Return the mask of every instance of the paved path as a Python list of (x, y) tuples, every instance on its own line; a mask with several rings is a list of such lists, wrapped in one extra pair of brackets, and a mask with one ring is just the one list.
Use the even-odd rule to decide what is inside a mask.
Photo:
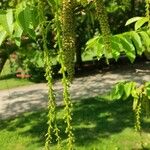
[[(79, 99), (84, 99), (90, 97), (91, 97), (102, 94), (106, 92), (111, 89), (112, 85), (121, 80), (133, 80), (138, 82), (149, 81), (150, 81), (150, 62), (148, 62), (143, 65), (143, 64), (124, 66), (117, 68), (117, 67), (112, 70), (114, 71), (99, 71), (95, 74), (93, 74), (89, 76), (80, 77), (76, 78), (75, 79), (71, 87), (71, 93), (72, 99), (76, 100)], [(36, 84), (34, 85), (26, 86), (8, 90), (4, 90), (0, 91), (0, 118), (4, 118), (3, 119), (8, 117), (15, 116), (23, 112), (25, 112), (41, 108), (46, 107), (47, 103), (47, 93), (48, 89), (46, 85), (47, 84)], [(62, 88), (61, 83), (62, 82), (58, 81), (55, 84), (56, 96), (58, 103), (58, 104), (62, 102), (62, 93), (61, 95)]]

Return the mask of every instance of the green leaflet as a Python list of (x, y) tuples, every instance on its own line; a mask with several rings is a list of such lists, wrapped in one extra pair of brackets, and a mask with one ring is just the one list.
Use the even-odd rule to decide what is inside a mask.
[(122, 97), (124, 93), (124, 83), (126, 82), (119, 82), (119, 83), (115, 85), (115, 86), (112, 90), (110, 95), (112, 100), (120, 100)]
[(120, 40), (117, 36), (113, 36), (115, 37), (112, 37), (111, 41), (112, 53), (113, 58), (117, 61), (120, 56), (120, 53), (122, 49), (122, 45), (120, 44)]
[(127, 57), (128, 57), (131, 62), (132, 63), (133, 63), (136, 57), (135, 53), (135, 49), (133, 45), (131, 39), (130, 41), (130, 36), (129, 38), (126, 34), (126, 36), (120, 36), (120, 40), (122, 44), (122, 45)]
[(136, 51), (138, 55), (142, 55), (143, 51), (144, 53), (144, 48), (142, 44), (141, 38), (137, 32), (134, 31), (130, 33), (131, 39), (132, 40), (134, 45), (136, 49)]
[(130, 18), (129, 21), (128, 19), (125, 25), (126, 26), (131, 24), (141, 19), (143, 17), (132, 17), (134, 18)]
[[(136, 52), (138, 55), (142, 55), (145, 51), (149, 52), (150, 50), (150, 43), (149, 30), (147, 31), (133, 31), (127, 32), (120, 34), (112, 36), (111, 39), (112, 54), (111, 58), (113, 58), (117, 61), (120, 56), (121, 51), (122, 52), (125, 52), (126, 55), (130, 60), (132, 63), (135, 59), (136, 55)], [(101, 35), (99, 35), (89, 40), (86, 44), (86, 48), (84, 52), (83, 51), (83, 55), (90, 55), (94, 56), (94, 55), (98, 57), (100, 59), (103, 54), (106, 58), (107, 57), (104, 52), (104, 45), (103, 41), (101, 37)]]
[(98, 58), (99, 59), (103, 56), (104, 46), (103, 42), (101, 41), (103, 41), (102, 37), (97, 40), (98, 43), (96, 49), (97, 52), (96, 55)]
[(135, 82), (128, 82), (122, 81), (124, 82), (120, 82), (117, 84), (115, 86), (112, 90), (111, 93), (111, 98), (115, 100), (127, 100), (132, 93), (132, 91), (134, 91), (136, 86)]
[(13, 37), (14, 37), (16, 45), (19, 46), (21, 45), (21, 36), (23, 32), (22, 28), (19, 26), (17, 22), (16, 22), (14, 26), (14, 31), (15, 29), (14, 33)]
[(34, 39), (36, 38), (35, 30), (39, 22), (38, 17), (37, 10), (34, 10), (36, 9), (29, 7), (31, 6), (26, 6), (25, 9), (24, 9), (18, 14), (18, 18), (17, 19), (18, 23), (21, 27), (25, 33), (29, 34), (30, 37)]
[(0, 14), (0, 24), (7, 33), (7, 34), (11, 36), (13, 31), (13, 10), (11, 9), (7, 9), (9, 10), (3, 11), (1, 9)]
[(148, 52), (149, 49), (150, 47), (150, 38), (148, 34), (146, 32), (142, 31), (140, 32), (139, 33), (142, 39), (143, 44)]
[(104, 46), (102, 41), (102, 37), (100, 36), (95, 36), (95, 37), (89, 40), (86, 44), (86, 48), (84, 52), (83, 51), (83, 56), (84, 56), (87, 57), (85, 56), (95, 57), (96, 56), (100, 59), (101, 58), (103, 54), (103, 50)]
[(135, 89), (136, 85), (134, 82), (128, 82), (124, 84), (124, 93), (122, 99), (125, 100), (130, 96), (132, 91)]
[(149, 21), (149, 18), (147, 17), (141, 17), (141, 19), (136, 22), (135, 25), (135, 30), (137, 30), (143, 26), (143, 25)]
[(111, 42), (112, 51), (112, 55), (115, 60), (117, 61), (120, 56), (120, 49), (119, 44), (115, 42)]
[(7, 32), (4, 30), (3, 29), (0, 25), (0, 46), (5, 39), (7, 35)]
[(94, 49), (92, 48), (96, 45), (94, 44), (98, 44), (98, 41), (100, 37), (99, 36), (95, 36), (95, 37), (89, 40), (88, 41), (86, 44), (86, 50), (90, 49)]
[(125, 25), (127, 26), (128, 25), (132, 23), (136, 22), (135, 25), (135, 30), (137, 30), (143, 26), (144, 24), (149, 22), (149, 17), (145, 16), (147, 17), (134, 17), (128, 20)]

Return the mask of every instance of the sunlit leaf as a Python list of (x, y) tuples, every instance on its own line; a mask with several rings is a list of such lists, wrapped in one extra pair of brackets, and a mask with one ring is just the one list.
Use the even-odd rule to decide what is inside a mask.
[(144, 48), (142, 44), (141, 38), (137, 32), (133, 31), (134, 32), (131, 32), (130, 36), (131, 34), (131, 38), (136, 49), (136, 51), (138, 55), (142, 55), (143, 51), (144, 53)]
[(143, 17), (135, 23), (135, 30), (137, 30), (143, 26), (143, 25), (149, 21), (149, 18), (147, 17)]
[(1, 28), (0, 31), (0, 46), (2, 43), (5, 39), (5, 38), (7, 35), (6, 31)]
[(132, 17), (134, 18), (130, 18), (129, 21), (128, 19), (125, 25), (126, 26), (131, 24), (143, 18), (141, 17)]
[(0, 24), (7, 33), (7, 34), (12, 35), (13, 29), (13, 10), (11, 9), (9, 9), (5, 11), (0, 11)]

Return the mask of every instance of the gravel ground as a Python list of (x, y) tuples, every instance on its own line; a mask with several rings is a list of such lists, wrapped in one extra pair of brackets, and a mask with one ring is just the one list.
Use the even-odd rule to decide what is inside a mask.
[[(98, 95), (103, 94), (111, 89), (114, 84), (121, 80), (133, 80), (138, 82), (141, 83), (145, 81), (150, 81), (150, 62), (146, 62), (144, 63), (139, 62), (139, 63), (132, 65), (115, 65), (114, 68), (103, 70), (99, 69), (95, 72), (87, 74), (80, 77), (76, 77), (70, 89), (71, 91), (71, 95), (73, 100), (85, 99), (89, 97), (93, 97)], [(43, 84), (38, 84), (27, 86), (6, 90), (1, 90), (0, 93), (0, 119), (4, 119), (9, 117), (16, 116), (21, 113), (46, 107), (47, 103), (47, 93), (48, 89), (47, 85), (42, 83)], [(56, 81), (55, 86), (57, 103), (59, 104), (62, 103), (62, 88), (61, 83), (60, 81)]]

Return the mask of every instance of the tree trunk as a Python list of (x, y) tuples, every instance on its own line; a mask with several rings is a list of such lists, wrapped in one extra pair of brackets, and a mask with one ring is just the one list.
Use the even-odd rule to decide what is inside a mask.
[(130, 17), (131, 19), (134, 15), (135, 17), (135, 0), (131, 0), (131, 4)]
[(8, 57), (7, 53), (3, 50), (1, 51), (0, 52), (0, 75), (1, 73), (3, 68)]
[(82, 45), (80, 41), (82, 39), (77, 38), (76, 41), (76, 61), (77, 69), (83, 68), (82, 67), (82, 46), (80, 45)]

